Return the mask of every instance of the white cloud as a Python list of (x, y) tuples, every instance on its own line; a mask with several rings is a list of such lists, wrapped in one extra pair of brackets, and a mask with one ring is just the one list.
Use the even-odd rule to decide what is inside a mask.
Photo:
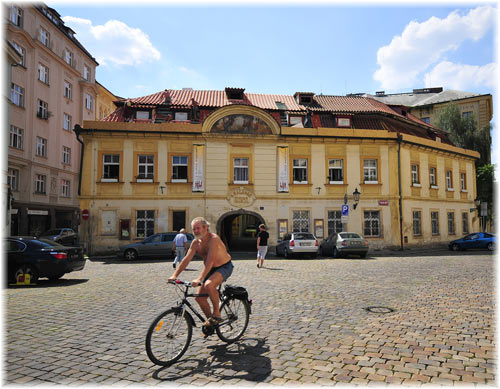
[(66, 25), (72, 28), (76, 33), (76, 37), (101, 65), (105, 66), (110, 64), (135, 66), (154, 61), (159, 60), (161, 56), (159, 51), (154, 47), (150, 40), (148, 35), (139, 29), (130, 27), (121, 21), (115, 20), (109, 20), (103, 25), (93, 26), (90, 20), (78, 18), (66, 15), (63, 19)]
[[(424, 22), (420, 23), (413, 21), (408, 24), (401, 35), (394, 37), (390, 44), (379, 49), (377, 55), (377, 60), (379, 68), (374, 75), (374, 79), (380, 82), (383, 89), (393, 89), (406, 88), (413, 85), (419, 84), (424, 73), (429, 71), (430, 67), (443, 60), (446, 53), (456, 50), (464, 42), (468, 40), (476, 41), (480, 39), (493, 27), (497, 11), (494, 7), (487, 5), (472, 9), (468, 14), (461, 16), (458, 11), (451, 12), (445, 19), (433, 17)], [(435, 84), (434, 77), (431, 81)], [(445, 65), (441, 65), (441, 70)]]
[(425, 74), (424, 78), (425, 86), (430, 87), (436, 85), (445, 85), (451, 89), (462, 90), (477, 87), (485, 86), (490, 88), (494, 88), (496, 80), (496, 76), (497, 64), (492, 63), (482, 66), (478, 66), (455, 64), (448, 61), (443, 61), (434, 67), (431, 72)]

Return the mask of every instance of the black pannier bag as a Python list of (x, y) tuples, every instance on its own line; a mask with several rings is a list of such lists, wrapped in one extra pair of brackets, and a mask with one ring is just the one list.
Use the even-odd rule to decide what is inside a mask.
[(229, 297), (233, 297), (237, 299), (244, 300), (248, 301), (248, 293), (246, 289), (246, 288), (240, 286), (232, 285), (225, 285), (225, 287), (223, 293), (224, 295)]

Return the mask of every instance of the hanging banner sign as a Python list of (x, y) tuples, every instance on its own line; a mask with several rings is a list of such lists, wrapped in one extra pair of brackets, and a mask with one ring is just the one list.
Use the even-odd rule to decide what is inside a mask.
[(204, 192), (204, 161), (205, 145), (194, 145), (193, 154), (193, 183), (192, 192)]
[(278, 188), (278, 192), (289, 192), (289, 156), (288, 147), (278, 147), (277, 151), (278, 153), (278, 182), (277, 184)]

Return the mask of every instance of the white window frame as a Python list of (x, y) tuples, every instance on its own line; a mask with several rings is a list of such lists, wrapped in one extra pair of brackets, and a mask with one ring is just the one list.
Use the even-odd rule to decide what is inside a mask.
[(447, 212), (448, 228), (448, 235), (455, 235), (456, 231), (455, 224), (455, 212)]
[(439, 229), (439, 212), (437, 211), (431, 211), (431, 233), (434, 237), (435, 236), (440, 234)]
[[(103, 171), (102, 175), (101, 182), (118, 182), (120, 177), (120, 155), (118, 154), (103, 154)], [(110, 177), (109, 170), (113, 167), (115, 167), (118, 166), (118, 173), (116, 177)], [(108, 161), (105, 160), (108, 159)], [(108, 172), (105, 171), (108, 170)]]
[[(136, 238), (145, 238), (149, 236), (154, 235), (155, 223), (155, 210), (136, 210)], [(151, 226), (151, 221), (152, 223), (152, 229)]]
[(40, 157), (46, 157), (47, 155), (47, 139), (40, 137), (37, 136), (36, 139), (36, 155)]
[(10, 124), (9, 142), (9, 146), (18, 149), (22, 150), (23, 149), (24, 141), (24, 130), (15, 126), (11, 125)]
[(18, 27), (22, 27), (23, 25), (23, 10), (15, 5), (12, 5), (10, 8), (9, 17), (9, 21), (14, 25)]
[(85, 94), (85, 108), (91, 111), (92, 111), (93, 107), (93, 101), (92, 96), (86, 93)]
[(67, 198), (71, 197), (71, 184), (70, 180), (62, 179), (61, 180), (61, 196)]
[(466, 212), (462, 212), (462, 234), (464, 235), (469, 233), (469, 220), (468, 213)]
[(73, 66), (73, 54), (70, 50), (66, 49), (65, 48), (65, 53), (64, 57), (65, 61), (68, 65)]
[(8, 168), (7, 181), (7, 183), (12, 191), (17, 191), (19, 188), (19, 169), (12, 168)]
[[(378, 184), (378, 160), (376, 159), (364, 159), (363, 162), (363, 178), (364, 184)], [(371, 163), (374, 162), (374, 165)]]
[(429, 170), (429, 179), (430, 187), (434, 189), (436, 189), (438, 188), (437, 183), (437, 179), (436, 181), (437, 175), (437, 169), (434, 167), (430, 167)]
[(40, 63), (38, 65), (38, 80), (42, 82), (47, 85), (49, 85), (49, 68), (46, 66)]
[[(171, 182), (188, 182), (189, 172), (189, 159), (187, 155), (176, 155), (172, 156), (172, 177)], [(179, 169), (184, 166), (186, 167), (185, 178), (180, 178)]]
[(64, 91), (63, 93), (64, 97), (65, 97), (71, 100), (72, 98), (72, 84), (69, 82), (65, 80), (64, 81)]
[(186, 112), (175, 112), (175, 120), (178, 121), (188, 121), (188, 113)]
[(293, 210), (292, 213), (292, 232), (311, 232), (310, 227), (310, 211), (308, 210)]
[[(343, 159), (330, 159), (328, 160), (329, 170), (329, 176), (328, 174), (330, 184), (343, 184), (344, 182), (344, 176)], [(334, 180), (335, 176), (334, 171), (340, 172), (340, 176), (341, 180)]]
[(67, 165), (71, 165), (71, 148), (66, 146), (62, 146), (62, 163)]
[(150, 112), (148, 111), (136, 111), (136, 119), (141, 120), (149, 120), (150, 118), (149, 116)]
[(24, 107), (24, 88), (14, 83), (11, 83), (11, 96), (10, 101), (14, 104), (20, 107)]
[(419, 174), (419, 165), (417, 164), (412, 164), (411, 167), (411, 174), (412, 186), (418, 187), (422, 186), (420, 185)]
[(137, 182), (153, 182), (154, 178), (154, 155), (138, 155), (138, 171)]
[(63, 116), (63, 129), (67, 131), (71, 132), (72, 128), (71, 129), (72, 122), (72, 118), (70, 114), (64, 113)]
[(418, 210), (414, 211), (412, 211), (413, 221), (412, 225), (413, 229), (413, 236), (422, 236), (422, 212)]
[(453, 175), (451, 170), (447, 170), (445, 174), (446, 180), (446, 187), (447, 191), (454, 191), (453, 184)]
[(328, 236), (329, 236), (334, 233), (337, 233), (342, 232), (343, 227), (341, 219), (342, 213), (340, 210), (331, 210), (327, 211), (327, 222)]
[(21, 57), (21, 60), (19, 64), (20, 65), (24, 67), (26, 67), (25, 60), (25, 55), (26, 51), (23, 47), (16, 43), (17, 42), (12, 41), (11, 43), (13, 46), (17, 51)]
[(91, 71), (90, 67), (84, 64), (83, 75), (83, 77), (85, 80), (90, 82), (91, 80)]
[(35, 177), (35, 193), (38, 194), (46, 194), (46, 176), (41, 174), (36, 174)]
[[(368, 210), (363, 212), (363, 229), (365, 237), (381, 237), (382, 235), (381, 216), (381, 212), (378, 210)], [(367, 223), (370, 223), (368, 227), (367, 229)]]
[(48, 119), (48, 103), (42, 100), (38, 99), (37, 108), (37, 117), (41, 119)]
[(44, 45), (49, 48), (50, 48), (50, 33), (42, 27), (40, 27), (40, 40), (42, 43)]
[[(292, 167), (293, 183), (296, 184), (308, 184), (308, 159), (306, 158), (294, 158), (292, 163)], [(296, 180), (296, 176), (300, 179), (299, 175), (306, 178), (305, 179), (305, 180), (300, 181)]]
[(466, 173), (462, 172), (460, 174), (460, 180), (461, 192), (467, 192), (466, 179)]
[(239, 157), (233, 158), (233, 184), (248, 184), (249, 180), (249, 162), (250, 164), (249, 158)]

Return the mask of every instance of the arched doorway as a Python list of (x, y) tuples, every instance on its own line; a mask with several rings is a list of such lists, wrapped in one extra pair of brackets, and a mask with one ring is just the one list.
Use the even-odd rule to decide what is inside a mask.
[(242, 210), (237, 210), (226, 213), (220, 217), (217, 223), (217, 232), (230, 251), (256, 251), (256, 236), (258, 232), (258, 225), (265, 224), (264, 218), (258, 214), (254, 212)]

